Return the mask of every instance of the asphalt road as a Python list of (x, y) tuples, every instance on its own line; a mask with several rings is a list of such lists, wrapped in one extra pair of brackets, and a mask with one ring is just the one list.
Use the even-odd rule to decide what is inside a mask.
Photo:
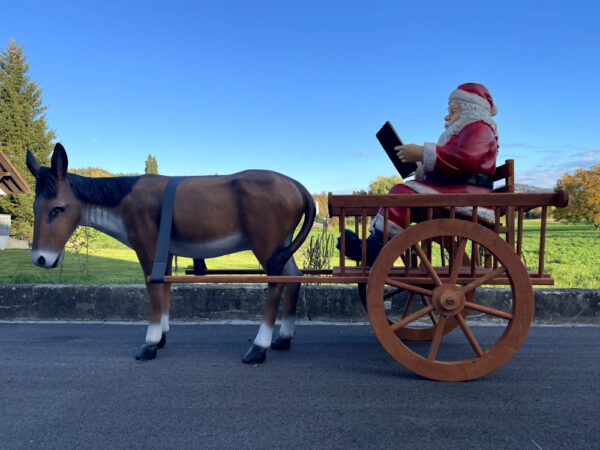
[[(0, 448), (356, 448), (501, 448), (530, 449), (597, 448), (600, 440), (600, 350), (600, 327), (533, 327), (523, 348), (504, 366), (479, 380), (459, 383), (432, 382), (408, 372), (384, 351), (368, 326), (300, 326), (290, 352), (269, 351), (265, 365), (247, 367), (240, 359), (258, 328), (254, 325), (173, 325), (166, 346), (154, 361), (143, 363), (134, 360), (134, 353), (146, 334), (144, 326), (105, 324), (38, 324), (0, 323)], [(495, 327), (476, 327), (480, 336), (497, 333)]]

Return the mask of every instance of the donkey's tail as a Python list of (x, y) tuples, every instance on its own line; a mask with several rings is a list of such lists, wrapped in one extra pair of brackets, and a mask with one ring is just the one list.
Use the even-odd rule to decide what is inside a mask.
[(311, 195), (302, 184), (292, 179), (300, 192), (304, 202), (304, 222), (297, 236), (293, 239), (291, 243), (287, 245), (283, 245), (277, 248), (267, 262), (266, 267), (266, 271), (268, 275), (277, 275), (281, 274), (284, 266), (292, 255), (297, 251), (307, 237), (313, 225), (316, 213), (315, 203)]

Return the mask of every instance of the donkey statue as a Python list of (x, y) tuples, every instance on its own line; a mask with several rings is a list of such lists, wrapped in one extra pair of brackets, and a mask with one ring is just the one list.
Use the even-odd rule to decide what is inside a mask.
[[(250, 249), (269, 275), (301, 275), (292, 255), (307, 237), (315, 217), (315, 206), (311, 195), (299, 182), (276, 172), (261, 170), (249, 170), (225, 176), (191, 176), (182, 178), (174, 200), (169, 254), (201, 260)], [(157, 175), (97, 178), (90, 178), (67, 173), (68, 159), (64, 147), (59, 143), (54, 147), (50, 168), (42, 166), (29, 150), (26, 159), (28, 168), (36, 179), (34, 210), (34, 232), (31, 257), (33, 263), (44, 268), (58, 267), (64, 255), (64, 246), (78, 225), (90, 226), (109, 235), (135, 250), (145, 276), (150, 275), (155, 259), (164, 189), (171, 178)], [(300, 284), (288, 284), (285, 288), (283, 318), (278, 337), (271, 341), (283, 284), (269, 283), (262, 321), (253, 343), (242, 359), (246, 363), (261, 363), (265, 361), (267, 348), (288, 350), (294, 334), (296, 308)], [(158, 349), (164, 347), (169, 326), (169, 307), (170, 283), (147, 283), (150, 306), (150, 315), (145, 342), (135, 355), (138, 360), (155, 359)], [(293, 234), (304, 214), (304, 221), (298, 235), (293, 239)]]

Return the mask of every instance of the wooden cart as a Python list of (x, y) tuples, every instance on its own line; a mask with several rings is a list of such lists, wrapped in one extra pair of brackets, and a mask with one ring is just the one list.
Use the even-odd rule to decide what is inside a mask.
[[(339, 265), (330, 270), (303, 270), (304, 276), (266, 276), (259, 270), (204, 271), (204, 275), (165, 276), (164, 282), (243, 283), (356, 283), (376, 336), (389, 354), (412, 372), (431, 379), (450, 381), (470, 380), (488, 374), (508, 361), (524, 342), (533, 319), (534, 305), (532, 285), (551, 285), (555, 282), (544, 270), (545, 233), (548, 207), (564, 207), (568, 200), (567, 192), (532, 194), (514, 193), (513, 161), (509, 160), (497, 169), (496, 180), (504, 180), (504, 185), (491, 194), (347, 195), (329, 195), (330, 216), (340, 218), (341, 244), (340, 255), (345, 254), (345, 231), (349, 217), (354, 219), (356, 232), (363, 239), (362, 262), (347, 264), (346, 258), (340, 256)], [(523, 219), (525, 211), (541, 206), (539, 253), (536, 270), (527, 270), (522, 261)], [(371, 268), (366, 265), (366, 240), (370, 220), (381, 208), (384, 219), (384, 247)], [(388, 240), (388, 209), (400, 206), (409, 208), (409, 216), (420, 220), (392, 239)], [(481, 285), (504, 285), (510, 287), (510, 298), (500, 306), (485, 306), (478, 303), (476, 292)], [(502, 331), (492, 337), (488, 331), (479, 339), (465, 320), (469, 314), (483, 315), (500, 325)], [(479, 223), (477, 211), (484, 207), (493, 208), (495, 218), (492, 225)], [(434, 219), (440, 213), (447, 217)], [(465, 216), (465, 207), (472, 211)]]

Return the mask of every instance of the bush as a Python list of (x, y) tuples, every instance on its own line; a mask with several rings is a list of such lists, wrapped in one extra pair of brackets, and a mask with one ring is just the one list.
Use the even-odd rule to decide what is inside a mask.
[(330, 262), (334, 252), (334, 236), (327, 231), (327, 227), (324, 227), (323, 232), (317, 236), (311, 236), (308, 247), (303, 252), (305, 259), (303, 266), (304, 269), (326, 269), (330, 268)]

